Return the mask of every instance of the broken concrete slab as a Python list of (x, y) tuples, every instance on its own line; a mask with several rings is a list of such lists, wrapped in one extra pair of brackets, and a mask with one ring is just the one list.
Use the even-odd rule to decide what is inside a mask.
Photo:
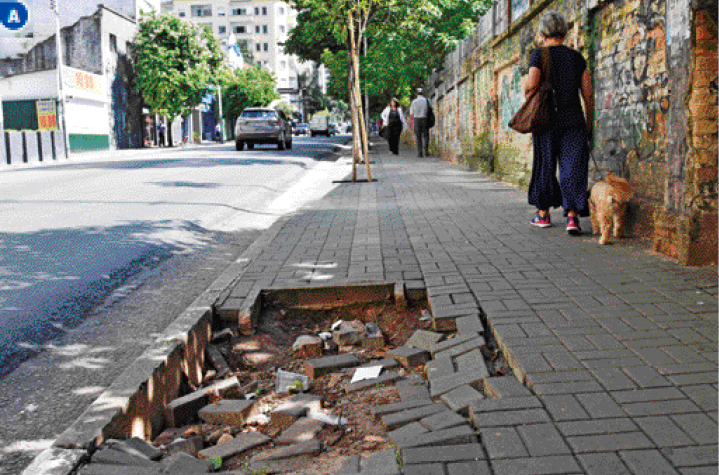
[(344, 368), (358, 366), (360, 363), (359, 359), (354, 355), (350, 354), (339, 354), (341, 355), (323, 357), (323, 358), (312, 359), (305, 362), (305, 371), (312, 381), (326, 374)]
[(144, 456), (135, 455), (108, 447), (95, 452), (92, 457), (92, 461), (99, 464), (116, 465), (136, 466), (152, 468), (161, 466), (160, 464), (151, 460)]
[(210, 394), (215, 393), (221, 397), (230, 391), (239, 389), (240, 385), (236, 376), (232, 377), (184, 396), (175, 399), (167, 405), (167, 416), (169, 425), (175, 427), (187, 425), (197, 420), (197, 412), (210, 402)]
[(198, 414), (203, 421), (213, 424), (222, 425), (229, 425), (240, 426), (244, 424), (249, 413), (255, 402), (251, 400), (221, 400), (216, 403), (203, 407)]
[(277, 460), (303, 455), (315, 455), (319, 453), (321, 449), (321, 442), (318, 440), (311, 440), (274, 449), (266, 450), (258, 454), (252, 458), (252, 461)]
[(447, 406), (442, 403), (436, 403), (429, 406), (420, 407), (382, 416), (381, 420), (384, 426), (389, 430), (396, 429), (408, 423), (416, 421), (428, 416), (447, 411)]
[(432, 346), (440, 341), (444, 338), (444, 334), (425, 330), (416, 330), (413, 334), (407, 341), (404, 346), (421, 349), (429, 352)]
[(299, 419), (287, 429), (283, 431), (281, 435), (274, 440), (275, 443), (279, 445), (288, 445), (311, 441), (321, 431), (325, 424), (323, 422), (310, 418), (303, 417)]
[(51, 447), (42, 451), (30, 464), (22, 473), (29, 475), (65, 475), (71, 472), (87, 455), (87, 451), (75, 449), (63, 449)]
[(214, 345), (208, 345), (206, 349), (208, 357), (213, 367), (216, 369), (217, 373), (216, 377), (220, 378), (225, 376), (230, 370), (230, 368), (227, 362), (218, 347)]
[(397, 444), (399, 449), (403, 449), (412, 447), (431, 446), (442, 446), (460, 444), (468, 444), (477, 443), (477, 434), (468, 424), (464, 425), (436, 431), (432, 431), (418, 436), (412, 439), (406, 439)]
[(260, 433), (252, 432), (238, 434), (234, 439), (219, 445), (202, 450), (198, 453), (198, 457), (202, 459), (212, 459), (218, 457), (223, 460), (227, 458), (238, 454), (268, 442), (272, 439)]
[(425, 350), (417, 348), (403, 347), (396, 348), (387, 352), (388, 355), (396, 359), (400, 364), (406, 368), (413, 368), (425, 364), (430, 358), (429, 353)]
[(163, 452), (147, 442), (137, 437), (133, 437), (125, 440), (108, 439), (103, 445), (132, 455), (144, 457), (150, 460), (156, 461), (163, 457)]

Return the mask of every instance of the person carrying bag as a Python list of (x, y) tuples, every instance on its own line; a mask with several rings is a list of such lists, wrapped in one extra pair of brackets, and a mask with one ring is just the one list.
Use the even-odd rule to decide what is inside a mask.
[(388, 141), (390, 152), (395, 155), (399, 155), (399, 143), (401, 134), (406, 126), (406, 121), (399, 103), (396, 98), (392, 98), (389, 104), (381, 114), (382, 122), (383, 127), (380, 130), (379, 134)]

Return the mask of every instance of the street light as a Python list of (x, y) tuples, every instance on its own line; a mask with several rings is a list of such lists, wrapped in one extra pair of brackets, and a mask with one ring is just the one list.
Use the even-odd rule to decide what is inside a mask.
[(65, 158), (69, 158), (69, 147), (66, 127), (65, 112), (65, 107), (63, 87), (62, 60), (61, 29), (60, 25), (59, 4), (59, 0), (50, 0), (52, 10), (54, 11), (56, 18), (56, 42), (58, 78), (58, 116), (60, 120), (62, 138), (65, 151)]

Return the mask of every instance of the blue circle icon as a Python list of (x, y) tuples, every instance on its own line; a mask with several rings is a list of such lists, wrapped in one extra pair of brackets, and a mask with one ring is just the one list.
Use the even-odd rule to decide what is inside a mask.
[(29, 12), (27, 7), (20, 1), (13, 1), (9, 2), (5, 1), (0, 1), (0, 21), (4, 27), (12, 31), (16, 31), (25, 27), (29, 19)]

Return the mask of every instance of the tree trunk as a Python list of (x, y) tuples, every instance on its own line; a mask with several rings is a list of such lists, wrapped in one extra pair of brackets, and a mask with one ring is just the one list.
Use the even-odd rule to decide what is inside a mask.
[[(355, 141), (355, 158), (363, 159), (367, 167), (368, 177), (368, 181), (372, 181), (369, 165), (367, 139), (364, 121), (361, 96), (360, 92), (358, 36), (355, 23), (354, 12), (348, 12), (349, 21), (348, 24), (350, 49), (350, 71), (351, 81), (349, 93), (352, 102), (353, 116), (353, 138)], [(354, 128), (359, 129), (355, 132)]]
[[(354, 104), (353, 83), (353, 68), (350, 68), (348, 76), (348, 87), (350, 103), (350, 109), (352, 124), (353, 150), (352, 171), (352, 182), (356, 182), (357, 172), (357, 164), (361, 159), (361, 151), (359, 145), (359, 137), (357, 111)], [(351, 47), (347, 53), (351, 55)], [(350, 59), (350, 65), (351, 63), (351, 57)]]

